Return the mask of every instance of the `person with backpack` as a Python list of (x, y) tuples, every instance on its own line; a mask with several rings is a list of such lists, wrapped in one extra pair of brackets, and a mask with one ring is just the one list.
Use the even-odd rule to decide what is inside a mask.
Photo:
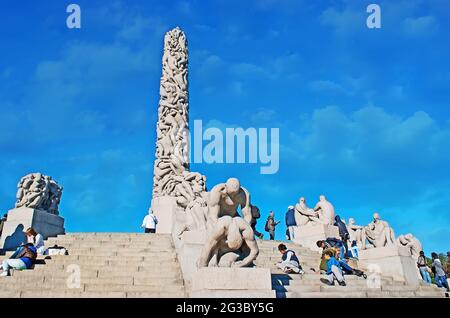
[(435, 281), (438, 287), (443, 288), (441, 287), (446, 288), (447, 292), (449, 292), (450, 291), (448, 282), (447, 281), (447, 277), (437, 253), (434, 252), (431, 254), (432, 258), (432, 270), (434, 274)]
[(148, 212), (150, 213), (144, 217), (141, 227), (144, 228), (145, 233), (156, 233), (156, 228), (158, 221), (156, 217), (153, 213), (152, 209), (150, 208)]
[(339, 231), (339, 235), (343, 243), (345, 251), (344, 257), (347, 258), (348, 258), (349, 253), (348, 252), (348, 241), (350, 238), (350, 236), (346, 225), (341, 219), (339, 215), (336, 215), (335, 217), (335, 221), (334, 226), (337, 226)]
[(11, 268), (20, 270), (29, 269), (32, 267), (37, 257), (37, 250), (32, 243), (28, 243), (24, 245), (21, 245), (9, 259), (5, 259), (0, 267), (0, 269), (3, 269), (3, 273), (0, 274), (0, 277), (10, 276), (10, 270)]
[(297, 224), (296, 225), (295, 215), (295, 211), (293, 206), (289, 206), (285, 217), (286, 226), (289, 233), (288, 237), (290, 237), (288, 239), (292, 241), (295, 237), (294, 231)]
[(261, 233), (256, 230), (257, 221), (260, 217), (260, 212), (258, 207), (253, 205), (251, 205), (252, 220), (250, 225), (254, 232), (255, 237), (258, 237), (259, 239), (263, 239), (264, 235)]
[(303, 271), (298, 258), (293, 250), (288, 250), (285, 244), (279, 244), (278, 249), (282, 255), (282, 261), (277, 263), (276, 266), (281, 269), (284, 273), (290, 273), (292, 272), (300, 274), (304, 274), (304, 271)]
[(279, 221), (275, 221), (274, 218), (274, 212), (272, 211), (270, 211), (269, 215), (266, 221), (265, 227), (265, 231), (268, 232), (269, 232), (270, 238), (270, 240), (274, 240), (275, 236), (275, 230), (276, 226), (281, 222)]

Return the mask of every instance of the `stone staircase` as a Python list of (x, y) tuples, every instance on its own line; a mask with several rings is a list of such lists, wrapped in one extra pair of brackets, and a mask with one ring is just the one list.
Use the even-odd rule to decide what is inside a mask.
[[(188, 297), (173, 243), (170, 235), (160, 234), (104, 233), (73, 233), (46, 240), (46, 247), (57, 245), (68, 249), (69, 255), (50, 256), (51, 260), (40, 256), (33, 270), (12, 271), (12, 276), (0, 278), (0, 298), (66, 298), (129, 298), (172, 297), (177, 298)], [(444, 297), (445, 293), (434, 285), (430, 286), (423, 283), (416, 288), (386, 277), (381, 277), (381, 288), (368, 288), (366, 279), (350, 275), (346, 276), (347, 286), (328, 286), (320, 281), (321, 276), (318, 272), (320, 254), (298, 245), (277, 241), (258, 240), (260, 253), (255, 263), (256, 267), (270, 268), (272, 275), (272, 288), (278, 298), (311, 297), (309, 298), (336, 297), (357, 298), (364, 297)], [(285, 274), (274, 265), (281, 259), (277, 247), (281, 242), (296, 252), (306, 273), (302, 276), (297, 274)], [(13, 254), (9, 251), (1, 260)], [(76, 277), (80, 278), (77, 285)]]
[[(286, 242), (274, 241), (258, 240), (258, 245), (261, 250), (255, 264), (259, 267), (271, 268), (272, 278), (272, 288), (276, 292), (277, 298), (358, 298), (401, 297), (445, 297), (445, 292), (434, 285), (428, 285), (421, 281), (419, 286), (409, 286), (403, 282), (395, 281), (389, 277), (381, 277), (381, 288), (369, 288), (366, 279), (352, 275), (345, 275), (347, 286), (329, 286), (321, 282), (322, 275), (319, 274), (318, 270), (320, 262), (320, 254), (309, 249), (295, 244), (287, 244)], [(288, 248), (294, 250), (298, 256), (302, 266), (306, 273), (304, 275), (294, 274), (285, 274), (274, 265), (281, 260), (281, 255), (277, 248), (280, 243), (286, 244)], [(311, 270), (312, 267), (315, 271)]]
[[(170, 235), (156, 234), (105, 233), (74, 233), (47, 239), (45, 243), (46, 248), (56, 244), (68, 249), (69, 255), (50, 256), (51, 260), (40, 256), (33, 270), (13, 271), (11, 277), (0, 277), (0, 297), (19, 297), (23, 298), (34, 297), (54, 298), (69, 297), (129, 298), (166, 297), (185, 297), (186, 293), (181, 271), (176, 255), (175, 249)], [(76, 277), (78, 270), (80, 275), (79, 285), (71, 278)], [(10, 251), (2, 259), (11, 255)]]

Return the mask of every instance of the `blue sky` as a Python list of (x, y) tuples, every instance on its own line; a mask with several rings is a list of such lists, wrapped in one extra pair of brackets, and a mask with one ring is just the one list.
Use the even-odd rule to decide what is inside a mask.
[[(260, 175), (260, 165), (219, 165), (195, 164), (191, 168), (208, 176), (208, 188), (235, 175), (251, 193), (253, 202), (260, 207), (265, 218), (269, 210), (275, 210), (278, 219), (283, 219), (287, 207), (303, 196), (313, 206), (321, 193), (325, 194), (344, 218), (354, 217), (358, 224), (367, 224), (375, 210), (394, 227), (397, 234), (414, 233), (423, 243), (426, 250), (449, 251), (450, 223), (450, 2), (445, 0), (376, 1), (382, 9), (382, 29), (371, 30), (366, 27), (366, 6), (374, 1), (228, 1), (94, 1), (2, 1), (0, 5), (0, 36), (2, 40), (0, 55), (0, 210), (6, 211), (14, 206), (17, 181), (25, 174), (38, 171), (52, 176), (65, 187), (60, 210), (66, 221), (66, 231), (137, 231), (151, 200), (152, 172), (163, 38), (164, 32), (178, 25), (187, 33), (190, 53), (190, 120), (202, 119), (205, 125), (220, 127), (280, 127), (280, 171), (273, 175)], [(82, 11), (82, 30), (71, 30), (66, 27), (66, 6), (71, 3), (79, 4)], [(276, 236), (283, 239), (285, 227), (280, 225)]]

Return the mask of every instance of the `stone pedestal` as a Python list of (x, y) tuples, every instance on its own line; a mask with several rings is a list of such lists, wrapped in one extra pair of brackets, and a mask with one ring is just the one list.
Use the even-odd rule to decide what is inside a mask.
[(340, 238), (339, 233), (338, 227), (330, 225), (307, 225), (305, 226), (299, 226), (295, 227), (294, 232), (294, 242), (301, 245), (309, 248), (314, 251), (322, 251), (322, 249), (318, 248), (316, 244), (317, 240), (324, 240), (330, 237)]
[(14, 250), (24, 242), (26, 242), (26, 238), (24, 232), (27, 228), (32, 227), (46, 239), (49, 237), (53, 237), (65, 233), (64, 224), (64, 219), (61, 217), (44, 211), (27, 208), (19, 208), (9, 210), (7, 220), (3, 227), (2, 235), (0, 239), (0, 248), (1, 248), (7, 251)]
[(408, 248), (401, 246), (391, 245), (391, 246), (372, 248), (359, 251), (359, 258), (358, 263), (360, 268), (368, 270), (368, 274), (373, 273), (379, 270), (382, 275), (393, 277), (394, 280), (403, 281), (407, 282), (410, 285), (419, 285), (418, 271), (415, 260), (411, 256), (411, 254)]
[(175, 197), (165, 196), (160, 196), (162, 197), (157, 197), (152, 200), (151, 206), (154, 214), (157, 218), (158, 222), (156, 230), (156, 233), (169, 234), (173, 232), (173, 226), (174, 222), (175, 214), (178, 208), (178, 206)]
[(178, 259), (183, 273), (183, 277), (185, 281), (186, 286), (189, 290), (192, 284), (192, 279), (193, 275), (197, 272), (197, 262), (200, 256), (202, 249), (205, 244), (206, 240), (206, 231), (185, 231), (180, 238), (173, 238), (178, 241), (175, 244), (177, 249)]
[(230, 268), (209, 267), (199, 269), (194, 275), (192, 279), (192, 290), (190, 296), (194, 298), (275, 298), (275, 293), (272, 288), (270, 269), (260, 268)]

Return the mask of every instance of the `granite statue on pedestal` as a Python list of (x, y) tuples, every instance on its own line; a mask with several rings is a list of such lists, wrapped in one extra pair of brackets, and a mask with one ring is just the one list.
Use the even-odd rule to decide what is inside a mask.
[(63, 188), (58, 185), (51, 177), (42, 175), (41, 173), (33, 173), (23, 177), (18, 184), (18, 190), (16, 196), (17, 201), (15, 207), (18, 208), (25, 207), (45, 211), (52, 214), (58, 215), (59, 213), (58, 207), (61, 199)]
[(25, 236), (23, 230), (31, 227), (37, 231), (45, 239), (49, 237), (64, 234), (64, 219), (59, 214), (59, 206), (61, 199), (63, 188), (54, 180), (49, 176), (44, 175), (40, 173), (33, 173), (25, 176), (18, 182), (17, 189), (15, 209), (9, 210), (7, 220), (4, 224), (2, 234), (0, 240), (0, 246), (5, 250), (14, 250), (25, 241)]

